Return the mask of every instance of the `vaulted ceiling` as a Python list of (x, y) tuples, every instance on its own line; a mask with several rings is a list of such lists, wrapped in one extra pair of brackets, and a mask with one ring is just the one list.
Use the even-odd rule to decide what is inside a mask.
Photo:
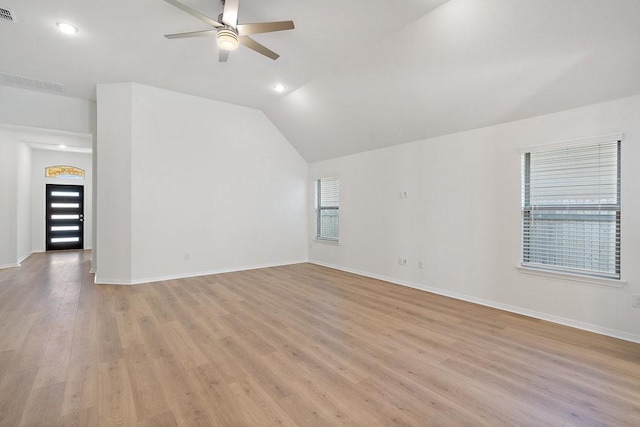
[[(296, 30), (254, 35), (256, 40), (282, 55), (276, 62), (243, 47), (233, 52), (228, 63), (219, 63), (215, 37), (169, 40), (163, 34), (206, 29), (208, 25), (161, 0), (0, 0), (0, 8), (13, 11), (16, 22), (0, 21), (0, 72), (63, 84), (65, 96), (95, 100), (95, 84), (132, 81), (263, 110), (306, 160), (315, 161), (435, 136), (553, 112), (640, 93), (640, 1), (634, 0), (270, 0), (240, 0), (239, 22), (295, 20)], [(185, 4), (215, 19), (221, 10), (220, 0), (184, 0)], [(57, 32), (55, 22), (70, 21), (81, 30), (71, 37)], [(278, 81), (288, 86), (281, 94), (272, 90)]]

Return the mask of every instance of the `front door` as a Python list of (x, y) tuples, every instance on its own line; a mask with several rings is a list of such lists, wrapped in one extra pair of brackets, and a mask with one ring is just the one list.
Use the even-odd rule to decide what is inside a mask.
[(76, 185), (64, 185), (46, 184), (46, 250), (83, 249), (84, 200), (83, 193), (84, 187)]

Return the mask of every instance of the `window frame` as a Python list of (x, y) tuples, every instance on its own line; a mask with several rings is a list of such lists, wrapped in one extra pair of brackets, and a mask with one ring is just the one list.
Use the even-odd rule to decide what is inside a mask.
[[(622, 186), (621, 170), (623, 133), (584, 139), (528, 147), (521, 149), (521, 219), (521, 245), (520, 262), (518, 268), (521, 272), (552, 277), (559, 277), (574, 280), (616, 286), (620, 286), (625, 283), (622, 278), (622, 238), (621, 234), (622, 212), (621, 194)], [(616, 190), (617, 204), (601, 204), (543, 205), (545, 210), (566, 211), (584, 211), (602, 210), (615, 212), (615, 220), (603, 221), (615, 225), (615, 234), (614, 273), (591, 271), (564, 265), (527, 262), (527, 253), (529, 246), (526, 241), (532, 237), (527, 231), (527, 224), (531, 224), (531, 216), (535, 214), (536, 208), (532, 207), (530, 199), (531, 193), (531, 153), (565, 147), (572, 147), (591, 144), (613, 143), (617, 142), (617, 163)], [(571, 219), (558, 219), (559, 222), (570, 220)]]
[[(316, 223), (314, 240), (326, 243), (338, 244), (340, 241), (340, 201), (339, 203), (340, 195), (340, 177), (336, 174), (331, 176), (325, 176), (314, 179), (314, 187), (315, 195), (314, 199), (315, 205), (315, 215)], [(338, 206), (324, 206), (321, 199), (322, 181), (326, 180), (337, 180)], [(324, 237), (322, 231), (322, 211), (336, 211), (338, 220), (338, 234), (336, 238), (328, 237)]]

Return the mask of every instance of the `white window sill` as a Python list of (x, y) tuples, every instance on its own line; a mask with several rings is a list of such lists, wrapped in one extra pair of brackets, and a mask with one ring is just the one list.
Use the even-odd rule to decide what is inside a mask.
[(621, 288), (626, 284), (626, 281), (616, 279), (602, 278), (564, 272), (554, 271), (520, 265), (516, 267), (521, 273), (525, 274), (541, 276), (552, 278), (600, 285), (612, 287)]
[(313, 241), (313, 242), (318, 243), (336, 246), (339, 246), (340, 243), (339, 240), (335, 240), (321, 239), (314, 238)]

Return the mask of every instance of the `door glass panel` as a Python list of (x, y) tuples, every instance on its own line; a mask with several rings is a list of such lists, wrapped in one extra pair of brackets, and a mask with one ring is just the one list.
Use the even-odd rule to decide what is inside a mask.
[(59, 191), (52, 191), (51, 194), (51, 196), (58, 197), (58, 196), (69, 197), (79, 197), (79, 192)]
[(51, 218), (54, 219), (79, 219), (79, 215), (68, 215), (58, 214), (56, 215), (51, 215)]
[(52, 243), (69, 242), (77, 242), (79, 241), (79, 237), (62, 237), (58, 238), (52, 238), (50, 239)]
[(54, 226), (50, 227), (51, 231), (75, 231), (79, 230), (79, 226)]
[(79, 208), (79, 203), (51, 203), (51, 207), (54, 208)]

